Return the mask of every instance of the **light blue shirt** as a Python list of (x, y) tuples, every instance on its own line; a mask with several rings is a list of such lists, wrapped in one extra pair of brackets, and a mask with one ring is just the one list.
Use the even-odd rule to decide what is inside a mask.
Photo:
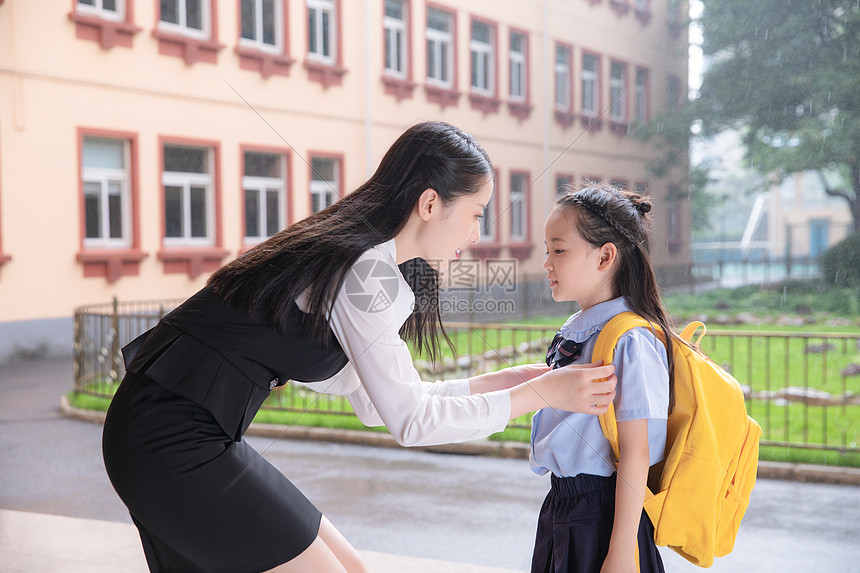
[[(623, 335), (617, 344), (614, 358), (615, 372), (618, 380), (614, 402), (616, 417), (619, 422), (640, 419), (648, 419), (649, 458), (651, 466), (663, 459), (666, 441), (669, 395), (668, 365), (665, 347), (648, 328), (636, 328)], [(530, 465), (535, 474), (543, 475), (550, 471), (559, 477), (572, 477), (582, 473), (610, 477), (615, 471), (615, 459), (609, 443), (602, 433), (598, 416), (547, 408), (535, 412), (532, 423)], [(590, 363), (599, 331), (616, 315), (629, 310), (623, 296), (600, 304), (572, 315), (560, 330), (563, 337), (583, 344), (582, 355), (575, 363)]]

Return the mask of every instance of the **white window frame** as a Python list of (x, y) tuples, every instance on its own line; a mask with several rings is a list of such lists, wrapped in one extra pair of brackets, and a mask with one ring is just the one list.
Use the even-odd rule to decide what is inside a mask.
[[(569, 112), (572, 110), (572, 51), (570, 47), (556, 43), (554, 62), (555, 79), (556, 83), (555, 96), (555, 108), (560, 111)], [(567, 55), (567, 63), (559, 62), (559, 55), (563, 50)]]
[[(121, 142), (123, 146), (124, 169), (116, 169), (97, 167), (87, 167), (82, 165), (82, 191), (84, 195), (84, 248), (129, 248), (131, 244), (131, 215), (130, 172), (130, 146), (128, 140), (104, 137), (85, 136), (82, 143), (85, 147), (87, 139), (97, 139)], [(100, 237), (94, 238), (86, 237), (86, 183), (94, 183), (99, 185), (100, 212)], [(110, 193), (109, 184), (113, 182), (120, 184), (121, 212), (120, 216), (121, 220), (122, 238), (110, 238), (110, 229), (109, 198)]]
[[(316, 45), (310, 45), (311, 40), (310, 33), (308, 36), (308, 45), (307, 58), (327, 64), (332, 65), (336, 62), (337, 44), (338, 40), (337, 36), (338, 24), (336, 20), (336, 7), (335, 0), (307, 0), (308, 22), (308, 26), (310, 26), (312, 14), (316, 14), (315, 22), (316, 40)], [(330, 43), (328, 56), (324, 55), (325, 49), (324, 40), (325, 36), (324, 31), (324, 21), (323, 14), (328, 14), (328, 19), (329, 27), (328, 36)]]
[(313, 197), (321, 197), (322, 211), (336, 202), (339, 194), (340, 177), (341, 159), (336, 157), (319, 156), (311, 158), (311, 165), (313, 165), (313, 159), (332, 161), (334, 165), (333, 171), (335, 180), (331, 181), (320, 179), (315, 179), (317, 172), (312, 168), (310, 185), (311, 203), (310, 205), (312, 214), (320, 211), (313, 211)]
[[(512, 173), (510, 176), (510, 191), (511, 233), (511, 240), (515, 242), (522, 242), (526, 240), (527, 228), (527, 206), (526, 201), (528, 186), (528, 175), (524, 173)], [(521, 178), (523, 183), (523, 190), (516, 190), (514, 184), (514, 178)], [(520, 228), (518, 233), (515, 231), (518, 224)]]
[[(254, 39), (244, 38), (241, 34), (241, 21), (240, 24), (240, 32), (239, 43), (241, 46), (275, 54), (279, 54), (283, 53), (284, 37), (283, 0), (274, 0), (274, 13), (273, 17), (275, 21), (275, 44), (269, 44), (263, 41), (264, 16), (262, 6), (264, 0), (249, 0), (255, 3), (255, 8)], [(241, 3), (240, 5), (239, 16), (241, 20)]]
[[(597, 117), (599, 114), (600, 98), (599, 84), (600, 62), (600, 58), (594, 54), (584, 53), (581, 71), (582, 113), (590, 117)], [(595, 70), (588, 70), (585, 65), (586, 58), (591, 58), (594, 62)], [(587, 95), (591, 96), (592, 107), (586, 107), (586, 100)]]
[[(444, 88), (451, 88), (453, 84), (454, 69), (453, 38), (453, 31), (455, 24), (454, 14), (428, 6), (428, 12), (426, 34), (428, 56), (427, 63), (427, 83), (433, 85)], [(444, 15), (448, 20), (449, 28), (447, 32), (429, 27), (429, 14), (431, 10)], [(435, 55), (436, 69), (430, 69), (430, 51)], [(442, 46), (447, 46), (445, 61), (446, 69), (442, 64)], [(444, 68), (449, 73), (447, 78), (441, 77)]]
[[(492, 24), (472, 19), (470, 30), (474, 30), (475, 25), (487, 27), (489, 42), (476, 40), (473, 34), (470, 40), (471, 76), (471, 92), (486, 96), (493, 96), (495, 92), (495, 46), (493, 40), (495, 33), (495, 28)], [(485, 77), (487, 85), (480, 85)]]
[[(208, 148), (173, 144), (167, 144), (163, 147), (187, 148), (205, 151), (208, 155), (207, 162), (211, 173), (170, 172), (164, 171), (161, 178), (164, 209), (163, 215), (165, 223), (163, 242), (165, 247), (191, 246), (214, 246), (214, 223), (214, 178), (211, 172), (214, 168), (214, 154), (212, 148)], [(169, 186), (182, 188), (183, 217), (182, 218), (182, 237), (167, 237), (166, 221), (167, 213), (167, 206), (166, 189)], [(206, 237), (191, 237), (191, 194), (190, 190), (192, 186), (205, 188), (205, 204)], [(163, 148), (162, 153), (166, 152)]]
[[(510, 91), (509, 96), (511, 101), (520, 102), (526, 102), (528, 95), (528, 82), (527, 63), (528, 44), (527, 35), (516, 31), (511, 31), (509, 37), (512, 41), (514, 36), (518, 36), (521, 40), (521, 51), (515, 51), (513, 47), (513, 41), (509, 42), (510, 48), (509, 52), (510, 64)], [(518, 86), (518, 91), (514, 88)]]
[(266, 192), (274, 190), (278, 195), (277, 213), (278, 217), (278, 230), (285, 229), (285, 213), (287, 169), (286, 158), (284, 154), (263, 152), (262, 151), (246, 150), (245, 153), (252, 153), (278, 156), (282, 177), (267, 177), (243, 175), (242, 184), (244, 201), (248, 192), (256, 193), (255, 199), (258, 205), (258, 228), (260, 232), (257, 236), (248, 234), (247, 225), (244, 231), (244, 244), (256, 244), (272, 236), (265, 233), (268, 219)]
[(105, 20), (122, 22), (125, 21), (126, 5), (126, 0), (115, 0), (116, 10), (104, 9), (104, 0), (94, 0), (94, 6), (83, 4), (80, 1), (76, 2), (75, 10), (78, 14), (93, 16)]
[[(635, 72), (635, 121), (644, 122), (648, 120), (649, 108), (649, 91), (648, 86), (650, 74), (646, 68), (637, 68)], [(644, 82), (640, 82), (640, 78), (644, 78)]]
[(207, 40), (211, 38), (211, 0), (201, 0), (201, 22), (202, 30), (187, 27), (187, 20), (186, 0), (174, 0), (177, 5), (177, 12), (179, 16), (179, 23), (165, 22), (159, 15), (158, 29), (163, 31), (203, 40)]
[[(620, 122), (627, 122), (627, 95), (624, 91), (627, 73), (627, 65), (621, 62), (612, 61), (610, 65), (610, 120)], [(622, 72), (621, 77), (616, 77), (613, 72), (617, 65)]]
[[(400, 3), (404, 19), (398, 19), (390, 16), (385, 12), (383, 23), (385, 35), (385, 75), (403, 79), (407, 77), (409, 64), (408, 43), (408, 28), (407, 24), (409, 16), (407, 3), (402, 0), (391, 0)], [(389, 67), (389, 61), (394, 63), (394, 67)], [(398, 53), (400, 57), (399, 61), (395, 61)], [(387, 0), (383, 0), (383, 5), (387, 4)]]

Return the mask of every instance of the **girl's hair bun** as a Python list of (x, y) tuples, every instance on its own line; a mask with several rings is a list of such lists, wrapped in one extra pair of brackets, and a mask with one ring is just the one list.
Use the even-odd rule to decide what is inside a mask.
[(646, 199), (639, 198), (633, 201), (634, 207), (638, 210), (640, 214), (644, 215), (651, 211), (653, 205)]

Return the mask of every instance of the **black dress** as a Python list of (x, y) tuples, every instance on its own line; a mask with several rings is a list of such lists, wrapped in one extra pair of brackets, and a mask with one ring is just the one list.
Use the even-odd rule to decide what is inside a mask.
[(127, 372), (108, 410), (103, 437), (103, 456), (110, 480), (137, 525), (151, 571), (195, 571), (254, 572), (268, 570), (297, 556), (309, 546), (318, 533), (321, 514), (292, 483), (241, 439), (269, 392), (289, 379), (308, 382), (329, 379), (345, 366), (348, 359), (336, 341), (327, 347), (308, 340), (301, 331), (297, 305), (289, 328), (283, 333), (228, 306), (207, 286), (123, 349)]

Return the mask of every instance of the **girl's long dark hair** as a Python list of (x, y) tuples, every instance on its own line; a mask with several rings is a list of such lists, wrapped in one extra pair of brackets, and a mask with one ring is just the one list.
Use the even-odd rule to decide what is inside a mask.
[[(373, 176), (357, 189), (326, 209), (298, 222), (251, 249), (213, 274), (207, 283), (229, 304), (268, 322), (281, 331), (286, 329), (297, 296), (309, 289), (308, 313), (301, 318), (305, 332), (317, 342), (331, 343), (331, 332), (326, 317), (352, 266), (362, 253), (374, 246), (392, 239), (402, 230), (414, 209), (421, 194), (429, 188), (434, 189), (446, 207), (461, 196), (474, 193), (491, 178), (493, 171), (489, 156), (470, 135), (445, 122), (425, 122), (410, 127), (390, 147)], [(439, 351), (437, 337), (440, 331), (450, 346), (451, 342), (444, 330), (438, 303), (438, 273), (423, 259), (413, 259), (398, 266), (414, 293), (416, 301), (430, 301), (416, 307), (401, 329), (401, 335), (435, 361)]]
[(557, 204), (567, 214), (574, 215), (578, 234), (596, 249), (607, 243), (615, 244), (618, 252), (617, 265), (612, 278), (613, 296), (623, 296), (628, 306), (633, 312), (658, 325), (664, 334), (667, 352), (669, 375), (669, 412), (673, 409), (674, 401), (673, 377), (674, 373), (673, 344), (683, 342), (674, 333), (670, 317), (662, 302), (650, 257), (649, 237), (651, 204), (646, 197), (597, 182), (589, 182), (580, 190), (568, 188), (566, 193), (558, 199)]

